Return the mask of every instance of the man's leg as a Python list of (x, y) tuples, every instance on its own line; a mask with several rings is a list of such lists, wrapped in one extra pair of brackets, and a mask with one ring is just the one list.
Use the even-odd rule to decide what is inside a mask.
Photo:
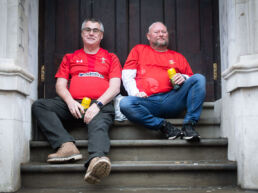
[(89, 183), (94, 184), (99, 182), (101, 178), (108, 176), (111, 170), (111, 164), (109, 158), (105, 156), (108, 154), (110, 147), (110, 141), (108, 132), (111, 125), (112, 125), (114, 117), (114, 109), (113, 105), (110, 103), (106, 105), (101, 109), (101, 110), (92, 120), (88, 125), (88, 147), (89, 157), (86, 163), (85, 164), (86, 169), (87, 167), (87, 171), (84, 179)]
[(205, 84), (206, 82), (205, 77), (199, 74), (195, 74), (197, 75), (191, 77), (192, 86), (188, 93), (187, 100), (187, 112), (184, 119), (184, 124), (182, 130), (184, 138), (184, 139), (188, 140), (199, 141), (200, 139), (200, 135), (196, 132), (194, 128), (198, 121), (200, 117), (203, 105), (203, 103), (205, 99), (206, 92), (206, 88)]
[(167, 96), (163, 103), (161, 109), (162, 107), (163, 116), (169, 116), (169, 117), (173, 116), (176, 111), (181, 112), (185, 107), (187, 111), (183, 123), (184, 125), (182, 130), (184, 134), (184, 138), (189, 139), (195, 138), (199, 138), (199, 134), (195, 131), (193, 127), (198, 121), (199, 120), (202, 109), (203, 104), (205, 97), (206, 92), (205, 89), (205, 77), (199, 74), (195, 74), (185, 81), (185, 82), (181, 87), (180, 89), (176, 91), (172, 90), (171, 92), (167, 93)]
[(205, 97), (205, 77), (199, 74), (195, 74), (185, 81), (185, 83), (177, 90), (173, 90), (163, 95), (163, 100), (160, 106), (160, 116), (165, 117), (171, 118), (176, 116), (180, 113), (185, 109), (187, 110), (184, 120), (184, 124), (191, 122), (193, 122), (197, 123), (200, 117), (201, 111), (202, 111), (202, 107)]
[(123, 98), (120, 102), (120, 109), (121, 111), (130, 121), (143, 125), (148, 128), (154, 130), (158, 130), (164, 119), (157, 116), (159, 114), (159, 110), (160, 102), (157, 98), (158, 97), (152, 97), (152, 100), (149, 100), (149, 98), (142, 98), (134, 96), (128, 96)]
[(143, 98), (131, 96), (126, 97), (121, 100), (120, 105), (121, 112), (131, 121), (145, 126), (146, 127), (150, 129), (160, 131), (169, 139), (174, 139), (180, 136), (181, 135), (181, 131), (173, 126), (172, 124), (168, 122), (163, 118), (162, 119), (160, 115), (162, 112), (160, 107), (164, 98), (164, 94), (156, 94), (158, 95), (154, 95), (147, 98)]
[(186, 104), (187, 110), (184, 120), (184, 124), (191, 122), (197, 123), (200, 117), (202, 111), (203, 103), (205, 99), (206, 93), (206, 81), (204, 76), (200, 74), (196, 74), (189, 78), (189, 81), (192, 86), (190, 87), (188, 92)]
[(83, 158), (74, 144), (75, 140), (66, 130), (63, 126), (61, 120), (74, 120), (66, 104), (60, 97), (57, 97), (53, 99), (40, 99), (34, 102), (32, 106), (32, 112), (41, 130), (48, 140), (53, 149), (59, 148), (56, 154), (50, 154), (48, 158), (48, 162), (62, 162), (72, 160), (77, 160)]

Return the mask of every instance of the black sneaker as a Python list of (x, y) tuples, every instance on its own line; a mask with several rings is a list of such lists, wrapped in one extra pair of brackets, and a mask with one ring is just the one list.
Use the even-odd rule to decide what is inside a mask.
[(167, 138), (171, 140), (172, 138), (172, 140), (176, 139), (176, 138), (181, 136), (181, 130), (177, 128), (169, 122), (165, 121), (163, 121), (162, 126), (160, 130), (166, 137)]
[(200, 140), (200, 136), (196, 130), (195, 132), (194, 125), (195, 124), (187, 123), (189, 124), (184, 124), (182, 130), (184, 140), (185, 139), (191, 141), (198, 141)]

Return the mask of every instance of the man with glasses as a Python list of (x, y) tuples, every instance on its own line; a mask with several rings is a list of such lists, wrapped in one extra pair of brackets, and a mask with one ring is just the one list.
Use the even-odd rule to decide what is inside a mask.
[[(61, 121), (72, 121), (83, 122), (87, 125), (88, 133), (88, 147), (89, 157), (84, 166), (88, 168), (84, 178), (88, 183), (95, 184), (102, 178), (109, 175), (111, 168), (110, 160), (106, 156), (110, 148), (110, 142), (108, 132), (109, 128), (113, 122), (114, 112), (114, 108), (111, 102), (114, 97), (120, 92), (121, 72), (121, 66), (119, 60), (115, 54), (110, 53), (100, 47), (100, 43), (103, 38), (104, 28), (101, 21), (94, 19), (86, 19), (82, 24), (81, 31), (81, 35), (83, 43), (83, 48), (70, 54), (66, 54), (63, 59), (55, 76), (57, 78), (56, 87), (57, 97), (53, 99), (40, 99), (34, 102), (32, 109), (33, 114), (37, 121), (40, 128), (49, 141), (53, 149), (57, 149), (56, 153), (48, 155), (47, 163), (61, 163), (69, 161), (74, 161), (82, 159), (82, 156), (75, 145), (75, 140), (64, 128)], [(80, 102), (85, 97), (91, 98), (92, 102), (88, 109), (85, 111)]]
[[(149, 28), (147, 35), (150, 45), (138, 45), (133, 48), (130, 53), (123, 68), (122, 75), (122, 80), (125, 88), (129, 96), (122, 99), (120, 103), (121, 112), (131, 121), (144, 125), (148, 128), (162, 132), (167, 139), (176, 139), (177, 137), (181, 137), (187, 140), (195, 140), (199, 141), (200, 136), (199, 135), (194, 128), (199, 119), (202, 110), (202, 106), (205, 96), (205, 77), (199, 74), (193, 74), (190, 66), (184, 56), (174, 51), (168, 49), (168, 32), (166, 26), (160, 22), (154, 22)], [(187, 112), (184, 119), (182, 131), (164, 119), (167, 118), (173, 118), (178, 116), (186, 107)], [(172, 80), (179, 89), (177, 89), (172, 85), (167, 72), (169, 68), (174, 68), (177, 72)]]

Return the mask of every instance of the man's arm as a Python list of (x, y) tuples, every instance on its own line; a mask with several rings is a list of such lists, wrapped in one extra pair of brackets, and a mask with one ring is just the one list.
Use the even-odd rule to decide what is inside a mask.
[(122, 79), (124, 87), (128, 94), (130, 96), (147, 97), (146, 93), (144, 92), (140, 92), (138, 88), (137, 87), (135, 78), (137, 74), (137, 69), (139, 57), (139, 52), (141, 53), (144, 48), (144, 46), (142, 45), (136, 45), (131, 51), (128, 56), (123, 69), (122, 72)]
[(64, 78), (57, 78), (56, 87), (56, 93), (64, 100), (68, 107), (72, 115), (76, 118), (81, 118), (81, 114), (80, 111), (82, 112), (84, 111), (82, 106), (75, 100), (73, 98), (67, 88), (68, 80)]
[(122, 79), (124, 87), (127, 92), (129, 96), (135, 96), (138, 92), (139, 94), (139, 91), (136, 85), (136, 83), (135, 79), (137, 70), (135, 69), (125, 69), (123, 70), (122, 71)]
[(126, 69), (122, 70), (122, 79), (124, 87), (130, 97), (131, 96), (146, 97), (148, 97), (146, 93), (144, 92), (140, 92), (136, 85), (136, 83), (135, 79), (137, 70), (135, 69)]
[[(98, 98), (97, 101), (99, 101), (104, 105), (105, 105), (111, 101), (120, 91), (120, 88), (121, 82), (120, 78), (111, 78), (109, 82), (109, 87), (103, 94), (103, 95)], [(95, 103), (91, 105), (87, 110), (84, 117), (84, 122), (88, 124), (99, 112), (100, 110), (98, 106)]]

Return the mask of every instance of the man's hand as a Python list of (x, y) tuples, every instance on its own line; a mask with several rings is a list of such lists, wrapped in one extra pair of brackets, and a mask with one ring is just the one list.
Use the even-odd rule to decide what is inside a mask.
[(135, 95), (136, 96), (142, 98), (147, 98), (149, 96), (144, 92), (140, 92)]
[(81, 118), (81, 112), (84, 112), (84, 110), (80, 103), (74, 100), (72, 100), (67, 103), (69, 110), (74, 117), (78, 119)]
[(175, 77), (172, 78), (175, 84), (180, 85), (184, 83), (185, 81), (185, 79), (183, 75), (179, 73), (175, 73), (177, 74), (173, 76)]
[(87, 124), (98, 114), (100, 110), (98, 106), (97, 107), (96, 103), (93, 103), (87, 110), (84, 117), (84, 122)]

